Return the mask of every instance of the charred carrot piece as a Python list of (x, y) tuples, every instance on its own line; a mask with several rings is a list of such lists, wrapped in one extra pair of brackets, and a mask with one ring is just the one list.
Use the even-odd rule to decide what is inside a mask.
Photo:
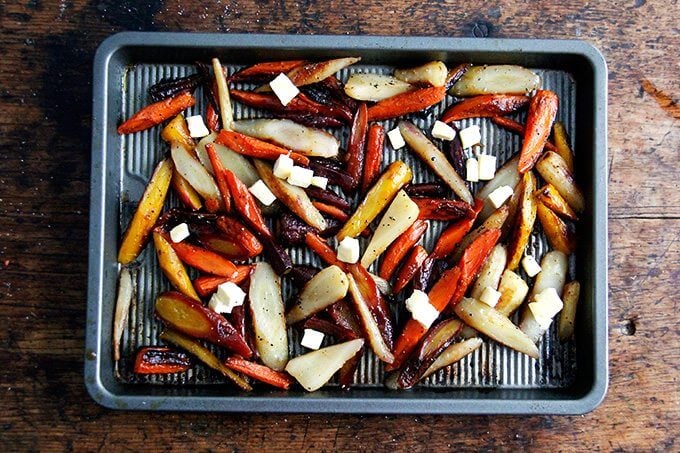
[(382, 125), (375, 123), (370, 126), (366, 143), (366, 148), (364, 169), (362, 177), (361, 191), (365, 194), (379, 176), (382, 157), (385, 133)]
[(257, 380), (282, 389), (287, 390), (294, 381), (290, 376), (282, 372), (276, 371), (266, 366), (252, 362), (236, 357), (229, 357), (225, 360), (224, 365), (233, 370)]
[(263, 251), (263, 247), (261, 243), (254, 234), (238, 221), (230, 217), (222, 216), (217, 219), (216, 224), (222, 235), (231, 241), (238, 244), (241, 249), (247, 254), (247, 258), (252, 258), (258, 255)]
[(419, 209), (419, 219), (430, 220), (451, 221), (474, 216), (474, 212), (469, 204), (461, 200), (454, 200), (442, 198), (414, 198), (413, 200), (417, 205)]
[(307, 157), (272, 144), (240, 133), (228, 130), (222, 130), (216, 138), (216, 142), (226, 146), (235, 152), (244, 155), (257, 158), (271, 160), (275, 160), (282, 155), (288, 155), (298, 164), (307, 166), (310, 160)]
[[(400, 368), (405, 361), (415, 349), (420, 341), (428, 331), (421, 324), (413, 319), (409, 319), (405, 325), (401, 334), (398, 338), (395, 345), (394, 352), (395, 361), (390, 365), (386, 366), (386, 370), (389, 371)], [(449, 301), (453, 288), (456, 288), (461, 272), (457, 266), (446, 271), (432, 288), (428, 294), (430, 302), (439, 312), (443, 311), (446, 307)]]
[(473, 282), (491, 251), (497, 243), (501, 233), (500, 229), (489, 229), (476, 238), (465, 250), (457, 266), (460, 270), (460, 277), (455, 290), (449, 300), (449, 307), (453, 307), (459, 303), (462, 299), (471, 283)]
[(529, 108), (523, 142), (518, 165), (518, 171), (523, 174), (532, 169), (541, 154), (546, 143), (556, 117), (559, 102), (558, 97), (554, 92), (547, 90), (538, 90), (532, 99)]
[(214, 132), (218, 132), (221, 128), (219, 118), (217, 112), (213, 106), (212, 103), (208, 103), (208, 105), (206, 108), (206, 113), (205, 115), (206, 119), (206, 123), (210, 131)]
[[(506, 117), (492, 117), (491, 121), (500, 126), (510, 131), (518, 134), (523, 136), (525, 132), (525, 126), (518, 122)], [(557, 146), (550, 141), (546, 141), (545, 145), (545, 149), (555, 152), (557, 150)]]
[(332, 336), (341, 341), (345, 341), (357, 338), (358, 337), (353, 330), (349, 329), (334, 322), (323, 319), (316, 315), (315, 315), (305, 320), (302, 327), (306, 329), (313, 329), (328, 335)]
[(389, 98), (379, 102), (368, 109), (368, 117), (369, 121), (376, 121), (394, 118), (411, 113), (416, 112), (429, 107), (442, 101), (446, 94), (446, 87), (430, 87), (404, 93)]
[(171, 181), (171, 185), (176, 194), (183, 204), (188, 208), (195, 211), (200, 209), (202, 206), (201, 200), (198, 194), (195, 190), (179, 173), (176, 169), (174, 169)]
[(419, 245), (414, 247), (410, 254), (404, 262), (396, 278), (393, 288), (393, 292), (396, 294), (402, 291), (413, 278), (416, 272), (426, 259), (428, 255), (427, 251), (421, 246)]
[(232, 193), (235, 208), (246, 222), (252, 228), (263, 238), (272, 239), (272, 235), (264, 220), (260, 209), (252, 194), (248, 190), (247, 186), (229, 170), (225, 169), (224, 171), (231, 195)]
[(206, 273), (227, 277), (232, 277), (236, 271), (236, 266), (229, 260), (216, 253), (195, 245), (190, 244), (183, 242), (177, 243), (171, 245), (179, 257), (184, 263)]
[(349, 110), (325, 105), (319, 103), (312, 100), (303, 93), (300, 93), (284, 107), (275, 94), (253, 92), (249, 91), (231, 90), (230, 93), (232, 98), (242, 103), (253, 107), (265, 109), (275, 113), (283, 114), (292, 113), (306, 114), (334, 118), (342, 121), (347, 124), (352, 121), (352, 114)]
[(118, 134), (128, 134), (144, 130), (150, 128), (159, 124), (166, 120), (175, 116), (184, 110), (194, 105), (196, 101), (192, 94), (188, 92), (183, 92), (175, 96), (149, 105), (141, 109), (130, 118), (120, 125), (117, 130)]
[(138, 374), (166, 374), (183, 372), (188, 370), (191, 365), (191, 361), (187, 354), (164, 347), (145, 347), (140, 349), (137, 353), (134, 365), (134, 372)]
[(417, 220), (389, 246), (382, 259), (379, 276), (389, 281), (398, 266), (411, 248), (415, 245), (425, 232), (428, 226), (428, 222), (424, 220)]
[(249, 276), (252, 269), (252, 265), (240, 265), (236, 267), (236, 273), (230, 277), (225, 277), (209, 275), (200, 276), (193, 281), (193, 285), (197, 293), (202, 297), (207, 297), (216, 291), (218, 286), (224, 283), (231, 282), (239, 284), (246, 280)]
[(336, 265), (345, 271), (346, 268), (345, 263), (339, 261), (335, 252), (327, 243), (326, 241), (313, 232), (307, 232), (305, 236), (305, 244), (312, 250), (328, 265)]
[(313, 186), (309, 186), (306, 190), (307, 194), (312, 198), (322, 202), (326, 204), (334, 206), (344, 211), (350, 210), (350, 205), (348, 201), (344, 198), (340, 196), (329, 190), (323, 189)]
[(285, 73), (305, 63), (305, 60), (289, 60), (285, 61), (279, 61), (259, 63), (248, 67), (234, 73), (228, 80), (232, 82), (236, 81), (253, 80), (257, 81), (271, 77), (274, 77), (281, 73)]
[(464, 100), (448, 108), (443, 115), (441, 121), (447, 123), (456, 120), (479, 117), (493, 117), (505, 115), (515, 112), (529, 104), (530, 97), (519, 95), (514, 95), (492, 94), (472, 97)]
[(361, 103), (354, 117), (350, 131), (350, 135), (347, 150), (347, 172), (353, 180), (355, 185), (361, 180), (365, 159), (366, 138), (368, 127), (368, 110), (365, 103)]
[(216, 152), (212, 143), (208, 143), (205, 147), (209, 157), (214, 173), (215, 180), (222, 198), (225, 211), (230, 213), (231, 207), (231, 195), (228, 184), (226, 179), (225, 168)]
[(441, 234), (431, 254), (434, 259), (440, 259), (444, 258), (453, 252), (455, 248), (471, 229), (479, 213), (485, 204), (482, 200), (476, 199), (473, 209), (474, 215), (464, 219), (462, 219), (451, 225)]
[(331, 217), (339, 220), (343, 222), (347, 221), (349, 215), (339, 208), (322, 202), (314, 201), (312, 203), (321, 213), (325, 213)]

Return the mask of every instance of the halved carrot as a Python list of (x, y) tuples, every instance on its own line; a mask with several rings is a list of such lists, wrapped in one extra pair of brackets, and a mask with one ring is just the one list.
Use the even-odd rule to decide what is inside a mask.
[(309, 160), (307, 157), (270, 143), (229, 130), (221, 130), (215, 141), (242, 155), (268, 160), (275, 160), (282, 155), (289, 155), (291, 159), (300, 165), (309, 165)]
[(344, 262), (339, 261), (335, 252), (327, 243), (326, 241), (313, 232), (307, 232), (305, 236), (305, 244), (311, 249), (328, 265), (335, 265), (346, 271), (346, 266)]
[(225, 216), (221, 216), (217, 218), (216, 224), (221, 233), (220, 236), (235, 244), (244, 252), (247, 258), (252, 258), (260, 254), (263, 250), (263, 246), (256, 236), (241, 223), (233, 218)]
[(212, 166), (216, 184), (222, 197), (223, 205), (226, 212), (231, 211), (231, 195), (225, 172), (225, 168), (216, 152), (212, 143), (208, 143), (205, 147), (209, 157), (210, 162)]
[(428, 222), (424, 220), (417, 220), (391, 244), (383, 256), (380, 268), (379, 275), (386, 280), (390, 279), (400, 263), (411, 248), (415, 245), (425, 232), (428, 226)]
[(218, 132), (221, 128), (219, 118), (219, 116), (216, 111), (211, 102), (207, 104), (206, 111), (206, 123), (210, 131), (214, 132)]
[(193, 280), (193, 285), (197, 293), (202, 297), (207, 297), (216, 291), (218, 286), (227, 282), (232, 282), (236, 284), (240, 284), (248, 278), (252, 269), (252, 265), (238, 265), (236, 268), (236, 273), (230, 277), (226, 277), (211, 275), (203, 275)]
[(368, 121), (374, 121), (384, 120), (401, 116), (410, 113), (416, 112), (441, 102), (444, 98), (446, 94), (446, 87), (432, 87), (424, 88), (394, 96), (379, 102), (368, 109)]
[(320, 212), (328, 215), (343, 222), (347, 221), (349, 215), (342, 210), (336, 206), (332, 206), (332, 205), (317, 201), (313, 201), (312, 203)]
[(276, 61), (259, 63), (245, 68), (233, 74), (229, 79), (229, 82), (247, 80), (253, 80), (258, 81), (266, 77), (274, 77), (281, 73), (285, 73), (305, 63), (305, 60), (288, 60), (284, 61)]
[(473, 216), (474, 214), (470, 205), (462, 200), (454, 200), (446, 198), (425, 198), (419, 197), (413, 199), (419, 210), (418, 219), (429, 220), (451, 221)]
[(444, 258), (453, 252), (455, 248), (470, 230), (474, 224), (479, 213), (485, 204), (482, 200), (476, 199), (473, 209), (475, 215), (458, 221), (447, 228), (439, 237), (431, 255), (435, 259), (440, 259)]
[(361, 190), (364, 194), (368, 190), (379, 175), (382, 157), (385, 133), (384, 128), (381, 124), (375, 123), (370, 126), (366, 143), (365, 161), (363, 173), (362, 177)]
[(441, 121), (447, 123), (456, 120), (479, 117), (495, 117), (513, 113), (529, 104), (530, 97), (520, 95), (489, 94), (491, 95), (481, 95), (466, 99), (448, 108), (442, 116)]
[(419, 245), (414, 247), (408, 257), (404, 262), (395, 280), (393, 287), (394, 294), (399, 294), (413, 278), (416, 272), (428, 256), (427, 251), (421, 246)]
[[(491, 121), (500, 126), (512, 132), (519, 134), (523, 136), (525, 132), (525, 125), (518, 122), (509, 118), (505, 117), (497, 116), (499, 117), (492, 117)], [(545, 149), (556, 152), (558, 147), (553, 143), (547, 140), (545, 144)]]
[(183, 372), (188, 370), (191, 365), (191, 361), (185, 353), (178, 351), (174, 351), (165, 347), (142, 347), (137, 353), (134, 365), (134, 372), (138, 374), (166, 374)]
[(264, 220), (260, 209), (252, 194), (248, 190), (247, 186), (229, 170), (225, 168), (224, 171), (230, 192), (233, 198), (235, 208), (246, 222), (263, 238), (272, 239), (272, 235)]
[(332, 106), (324, 105), (314, 101), (301, 92), (284, 107), (278, 98), (274, 94), (249, 91), (235, 90), (231, 90), (230, 94), (233, 99), (242, 103), (253, 107), (260, 108), (285, 116), (295, 113), (320, 117), (328, 117), (337, 119), (345, 123), (351, 122), (353, 116), (351, 111), (345, 106)]
[(365, 160), (366, 142), (366, 138), (368, 127), (368, 110), (365, 103), (361, 103), (355, 114), (351, 127), (349, 141), (347, 148), (346, 159), (347, 172), (353, 180), (355, 186), (361, 179)]
[(191, 244), (182, 242), (172, 244), (173, 248), (181, 260), (188, 265), (193, 267), (203, 272), (224, 277), (232, 277), (237, 270), (235, 265), (229, 260), (216, 253)]
[[(386, 367), (387, 371), (399, 368), (414, 350), (427, 331), (421, 324), (413, 319), (409, 319), (405, 325), (401, 334), (398, 338), (395, 345), (394, 352), (395, 359), (393, 363)], [(448, 304), (452, 291), (457, 285), (461, 273), (459, 267), (453, 267), (445, 272), (433, 287), (428, 294), (430, 304), (434, 306), (440, 312), (444, 310)]]
[(120, 125), (117, 130), (118, 134), (129, 134), (147, 129), (159, 124), (168, 119), (178, 114), (184, 110), (194, 105), (196, 101), (192, 94), (188, 92), (183, 92), (175, 96), (149, 105), (137, 112), (131, 117)]
[(460, 276), (455, 290), (449, 299), (449, 306), (453, 307), (459, 303), (462, 299), (471, 283), (473, 282), (491, 251), (497, 243), (501, 233), (501, 229), (489, 229), (478, 236), (465, 250), (457, 266), (460, 270)]
[(294, 381), (290, 376), (282, 372), (276, 371), (264, 365), (248, 361), (247, 360), (232, 356), (227, 358), (224, 363), (224, 365), (233, 370), (257, 380), (271, 385), (275, 387), (287, 390)]
[(538, 90), (532, 99), (529, 108), (523, 142), (518, 165), (518, 171), (523, 174), (532, 169), (541, 154), (549, 136), (556, 116), (559, 102), (558, 97), (554, 92), (547, 90)]

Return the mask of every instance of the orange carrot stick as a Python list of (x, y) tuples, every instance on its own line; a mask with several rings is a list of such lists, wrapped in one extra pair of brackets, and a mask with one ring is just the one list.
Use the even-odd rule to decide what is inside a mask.
[(224, 363), (225, 366), (252, 378), (271, 385), (275, 387), (287, 390), (294, 381), (290, 376), (282, 372), (276, 371), (264, 365), (248, 361), (247, 360), (232, 356), (227, 358)]
[(380, 268), (379, 275), (386, 280), (390, 279), (400, 263), (411, 248), (415, 245), (425, 232), (428, 226), (428, 222), (423, 220), (417, 220), (412, 225), (393, 242), (383, 256)]
[(149, 105), (137, 112), (118, 127), (117, 134), (129, 134), (147, 129), (159, 124), (168, 119), (175, 116), (184, 110), (194, 105), (196, 101), (192, 94), (188, 92), (182, 92), (175, 96)]
[(500, 116), (515, 112), (528, 104), (530, 99), (526, 96), (518, 95), (491, 94), (472, 97), (464, 100), (448, 108), (443, 115), (441, 121), (446, 123), (467, 118), (482, 117), (493, 117)]
[(191, 244), (182, 242), (172, 244), (173, 248), (181, 260), (188, 265), (193, 267), (203, 272), (224, 277), (232, 277), (237, 270), (235, 265), (229, 260), (216, 253)]
[(214, 173), (215, 180), (222, 198), (225, 210), (228, 213), (231, 209), (231, 195), (228, 184), (224, 167), (212, 143), (208, 143), (205, 147), (209, 157)]
[(532, 99), (527, 116), (527, 121), (518, 167), (518, 171), (523, 174), (532, 169), (541, 154), (549, 136), (556, 116), (559, 102), (558, 97), (554, 92), (547, 90), (538, 90)]
[(246, 280), (250, 274), (252, 267), (251, 265), (238, 265), (236, 268), (236, 273), (230, 277), (224, 277), (212, 275), (206, 275), (198, 277), (193, 281), (193, 285), (197, 293), (202, 297), (207, 297), (216, 291), (218, 286), (227, 282), (232, 282), (236, 284), (239, 284)]
[(228, 130), (222, 130), (216, 138), (216, 142), (226, 146), (235, 152), (244, 155), (257, 158), (271, 160), (275, 160), (281, 155), (289, 155), (298, 165), (309, 165), (309, 160), (307, 157), (270, 143), (236, 132)]
[[(505, 117), (497, 116), (499, 117), (492, 117), (491, 120), (494, 123), (512, 132), (519, 134), (523, 136), (525, 132), (525, 127), (524, 125), (509, 118)], [(557, 146), (550, 141), (546, 141), (545, 148), (550, 151), (556, 152)]]
[(474, 212), (474, 216), (459, 220), (448, 227), (440, 236), (431, 254), (434, 259), (441, 259), (452, 253), (455, 248), (470, 230), (484, 205), (482, 200), (476, 199), (475, 204), (473, 208)]
[(305, 244), (311, 249), (328, 265), (336, 265), (346, 271), (346, 266), (344, 262), (339, 261), (336, 254), (323, 238), (312, 232), (307, 232), (305, 236)]
[(438, 103), (443, 100), (446, 94), (446, 87), (428, 87), (400, 94), (381, 101), (372, 106), (368, 110), (368, 121), (378, 121), (398, 117), (410, 113), (416, 112)]
[(396, 278), (393, 288), (393, 292), (396, 294), (402, 291), (413, 278), (416, 272), (421, 266), (427, 257), (428, 255), (426, 250), (422, 246), (418, 245), (412, 249), (412, 252), (404, 262)]
[(339, 208), (322, 202), (314, 201), (312, 203), (319, 211), (328, 215), (343, 222), (347, 221), (350, 216)]
[(365, 103), (361, 103), (355, 114), (350, 131), (350, 136), (346, 154), (347, 160), (347, 172), (352, 179), (355, 187), (361, 179), (365, 161), (366, 142), (366, 138), (368, 127), (368, 110)]
[(245, 184), (229, 170), (225, 168), (224, 171), (229, 188), (229, 190), (233, 197), (235, 208), (246, 222), (263, 238), (272, 239), (272, 235), (264, 220), (260, 209), (257, 203)]
[(377, 178), (380, 171), (383, 149), (384, 139), (385, 135), (383, 126), (376, 123), (370, 126), (367, 139), (366, 148), (364, 170), (362, 177), (361, 191), (365, 193)]

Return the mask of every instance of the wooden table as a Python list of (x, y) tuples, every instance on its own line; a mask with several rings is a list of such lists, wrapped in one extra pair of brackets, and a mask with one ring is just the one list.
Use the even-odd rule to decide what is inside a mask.
[[(680, 277), (680, 168), (679, 87), (680, 43), (677, 2), (652, 1), (592, 2), (585, 6), (575, 2), (490, 2), (489, 7), (469, 8), (470, 2), (351, 1), (167, 1), (59, 1), (26, 0), (0, 3), (0, 321), (0, 445), (16, 449), (141, 449), (173, 447), (203, 449), (420, 449), (487, 448), (671, 450), (679, 448), (675, 438), (680, 431), (678, 292)], [(585, 39), (600, 48), (609, 63), (610, 317), (611, 377), (609, 393), (603, 405), (589, 415), (574, 417), (495, 417), (170, 414), (115, 412), (98, 407), (87, 395), (82, 381), (86, 295), (90, 141), (91, 69), (94, 50), (105, 37), (120, 30), (418, 35)]]

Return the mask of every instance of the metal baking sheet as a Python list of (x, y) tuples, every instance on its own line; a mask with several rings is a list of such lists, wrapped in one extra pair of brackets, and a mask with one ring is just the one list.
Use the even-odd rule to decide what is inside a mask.
[[(292, 411), (498, 413), (580, 413), (593, 408), (604, 396), (607, 381), (606, 330), (606, 188), (603, 176), (606, 159), (606, 68), (598, 52), (581, 42), (416, 38), (318, 37), (259, 35), (218, 35), (126, 33), (109, 38), (100, 48), (95, 64), (90, 290), (88, 321), (88, 353), (85, 382), (96, 400), (109, 407), (242, 411)], [(581, 246), (570, 264), (570, 273), (584, 283), (577, 328), (577, 341), (557, 342), (554, 325), (539, 345), (541, 356), (537, 361), (491, 341), (455, 365), (432, 376), (411, 392), (392, 392), (383, 386), (383, 365), (370, 353), (365, 355), (355, 377), (355, 387), (347, 393), (332, 385), (311, 395), (300, 391), (282, 392), (260, 388), (249, 394), (240, 394), (213, 372), (199, 365), (184, 374), (139, 376), (131, 372), (129, 359), (139, 346), (157, 344), (161, 326), (152, 314), (155, 295), (170, 287), (159, 269), (151, 246), (144, 251), (134, 272), (138, 295), (122, 345), (123, 359), (115, 364), (110, 358), (111, 322), (115, 297), (117, 240), (131, 217), (152, 170), (167, 148), (159, 139), (159, 128), (121, 137), (114, 132), (119, 121), (148, 103), (147, 88), (162, 78), (182, 76), (194, 72), (193, 60), (219, 56), (230, 72), (261, 58), (264, 51), (267, 59), (362, 55), (362, 63), (340, 73), (341, 81), (354, 71), (387, 73), (394, 65), (405, 66), (437, 58), (448, 62), (515, 63), (531, 67), (542, 76), (543, 86), (556, 92), (560, 99), (559, 119), (565, 123), (577, 155), (577, 177), (585, 188), (592, 214), (579, 223)], [(520, 149), (520, 138), (482, 119), (463, 120), (459, 125), (480, 124), (485, 152), (495, 154), (501, 164)], [(385, 162), (402, 159), (414, 169), (414, 181), (421, 182), (435, 178), (410, 152), (385, 146)], [(426, 114), (410, 117), (417, 126), (427, 130), (450, 102), (449, 98)], [(531, 237), (530, 249), (538, 260), (546, 250), (545, 236), (539, 232)], [(302, 249), (290, 251), (295, 262), (319, 264), (314, 255)], [(235, 104), (235, 118), (254, 118), (265, 113)], [(436, 222), (424, 239), (427, 248), (437, 236), (442, 225)], [(188, 113), (204, 113), (203, 97), (198, 93), (198, 103)], [(347, 128), (331, 131), (346, 145)], [(294, 293), (290, 285), (284, 285), (286, 300)], [(385, 121), (386, 128), (394, 128), (395, 121)], [(292, 355), (300, 352), (292, 340)], [(172, 196), (167, 205), (177, 204)]]

